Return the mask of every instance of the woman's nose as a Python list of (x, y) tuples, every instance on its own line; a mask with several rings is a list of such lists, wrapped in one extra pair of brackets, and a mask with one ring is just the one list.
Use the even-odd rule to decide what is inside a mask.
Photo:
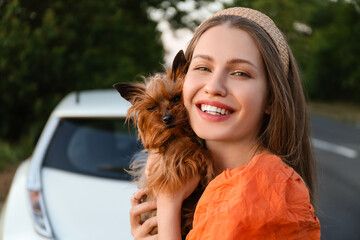
[(208, 80), (204, 88), (206, 93), (213, 95), (222, 96), (226, 96), (227, 92), (226, 87), (226, 76), (223, 75), (225, 74), (219, 73), (213, 73), (211, 77)]

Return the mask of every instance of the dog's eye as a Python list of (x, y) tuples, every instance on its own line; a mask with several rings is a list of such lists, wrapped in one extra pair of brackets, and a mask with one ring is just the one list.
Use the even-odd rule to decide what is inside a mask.
[(181, 95), (177, 95), (170, 100), (174, 103), (175, 103), (179, 101), (180, 101), (181, 97)]
[(155, 107), (150, 107), (146, 109), (150, 112), (153, 112), (155, 109)]

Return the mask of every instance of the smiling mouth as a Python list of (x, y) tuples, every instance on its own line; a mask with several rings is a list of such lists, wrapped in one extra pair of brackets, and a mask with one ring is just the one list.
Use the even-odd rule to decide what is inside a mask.
[(214, 106), (203, 104), (201, 104), (201, 111), (202, 111), (209, 114), (214, 115), (227, 115), (232, 113), (232, 112), (228, 110), (223, 108), (219, 108)]

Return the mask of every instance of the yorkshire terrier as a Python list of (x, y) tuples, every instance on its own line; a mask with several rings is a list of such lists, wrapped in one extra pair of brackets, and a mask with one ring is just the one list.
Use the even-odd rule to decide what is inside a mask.
[[(122, 83), (115, 84), (114, 86), (119, 92), (121, 96), (132, 104), (127, 114), (127, 120), (132, 119), (138, 130), (139, 136), (146, 151), (156, 153), (157, 159), (152, 161), (150, 173), (145, 175), (146, 161), (139, 158), (134, 160), (131, 166), (132, 173), (140, 188), (148, 188), (147, 199), (155, 199), (158, 192), (173, 194), (179, 190), (188, 180), (195, 176), (199, 175), (201, 180), (197, 188), (184, 202), (182, 206), (182, 234), (184, 238), (192, 227), (193, 214), (195, 210), (196, 204), (204, 189), (214, 176), (213, 164), (209, 153), (205, 147), (203, 142), (193, 131), (190, 125), (187, 111), (183, 103), (182, 92), (183, 83), (187, 62), (182, 50), (176, 56), (173, 62), (172, 68), (167, 70), (166, 73), (159, 73), (144, 79), (144, 83), (136, 83), (132, 84)], [(142, 222), (151, 216), (142, 216)], [(151, 234), (156, 234), (158, 229), (154, 229)], [(156, 215), (155, 211), (152, 215)]]

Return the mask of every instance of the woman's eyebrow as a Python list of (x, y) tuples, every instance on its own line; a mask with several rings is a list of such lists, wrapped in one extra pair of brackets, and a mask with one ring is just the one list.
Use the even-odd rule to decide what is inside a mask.
[(192, 57), (194, 58), (191, 59), (200, 58), (213, 62), (214, 60), (211, 56), (202, 54), (198, 54)]
[(250, 61), (245, 59), (235, 58), (237, 59), (232, 59), (228, 61), (227, 60), (227, 64), (233, 64), (240, 63), (244, 63), (248, 64), (257, 69), (258, 69), (258, 67)]

